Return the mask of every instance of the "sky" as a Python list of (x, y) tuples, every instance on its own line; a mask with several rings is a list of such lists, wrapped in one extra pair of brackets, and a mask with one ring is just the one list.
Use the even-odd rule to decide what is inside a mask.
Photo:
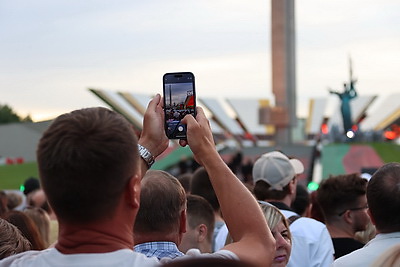
[[(0, 0), (0, 104), (8, 104), (21, 116), (29, 115), (37, 121), (51, 118), (74, 109), (106, 105), (87, 89), (92, 88), (146, 94), (162, 93), (162, 77), (165, 72), (192, 71), (196, 77), (197, 97), (244, 97), (273, 98), (271, 86), (270, 17), (270, 1), (252, 0), (145, 0), (84, 0)], [(352, 59), (354, 76), (358, 79), (356, 86), (359, 96), (376, 94), (383, 97), (400, 91), (400, 0), (337, 0), (333, 1), (297, 0), (296, 5), (296, 72), (297, 112), (299, 116), (307, 116), (309, 99), (317, 97), (336, 98), (328, 94), (328, 88), (342, 90), (344, 82), (348, 81), (349, 55)]]

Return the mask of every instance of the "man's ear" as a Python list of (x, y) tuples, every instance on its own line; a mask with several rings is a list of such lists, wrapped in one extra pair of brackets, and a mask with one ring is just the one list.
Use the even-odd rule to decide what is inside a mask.
[(127, 203), (134, 208), (139, 209), (140, 205), (140, 198), (141, 180), (139, 176), (140, 175), (135, 175), (130, 178), (126, 188), (126, 193)]
[(180, 222), (179, 231), (181, 234), (186, 233), (187, 230), (186, 226), (186, 222), (187, 218), (186, 209), (185, 208), (182, 212), (181, 210), (180, 218)]
[(196, 227), (198, 242), (199, 243), (204, 242), (207, 238), (207, 236), (208, 230), (206, 225), (205, 224), (201, 224)]
[(289, 183), (289, 192), (294, 195), (296, 192), (297, 183), (297, 179), (295, 178), (293, 178)]
[(371, 213), (369, 208), (368, 210), (367, 208), (367, 213), (369, 216), (372, 224), (375, 225), (377, 225), (375, 223), (375, 219)]
[(342, 216), (346, 223), (352, 224), (353, 223), (353, 219), (352, 212), (350, 210), (346, 210)]

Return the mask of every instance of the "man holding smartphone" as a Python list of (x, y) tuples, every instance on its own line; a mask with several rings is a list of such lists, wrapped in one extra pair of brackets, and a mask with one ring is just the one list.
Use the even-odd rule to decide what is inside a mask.
[[(104, 108), (91, 108), (79, 110), (59, 116), (46, 131), (39, 142), (37, 153), (41, 183), (50, 203), (59, 221), (59, 238), (55, 247), (42, 251), (29, 251), (6, 258), (0, 262), (1, 266), (162, 266), (156, 258), (147, 258), (143, 255), (133, 251), (133, 226), (140, 203), (140, 181), (154, 158), (161, 154), (168, 146), (168, 139), (163, 131), (164, 119), (161, 96), (157, 95), (150, 103), (145, 113), (143, 130), (138, 141), (129, 122), (119, 114)], [(194, 154), (196, 160), (206, 168), (221, 204), (221, 209), (234, 241), (224, 248), (234, 258), (248, 262), (256, 266), (267, 266), (271, 264), (275, 249), (274, 240), (266, 224), (259, 206), (251, 194), (229, 169), (216, 151), (210, 125), (202, 109), (198, 108), (196, 118), (187, 115), (182, 121), (187, 127), (187, 140), (182, 140), (180, 145), (189, 145)]]

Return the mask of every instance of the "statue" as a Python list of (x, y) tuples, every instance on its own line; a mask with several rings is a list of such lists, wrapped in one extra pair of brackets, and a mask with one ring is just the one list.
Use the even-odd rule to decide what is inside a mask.
[(352, 129), (353, 124), (351, 116), (351, 109), (350, 102), (353, 98), (357, 97), (357, 93), (355, 89), (355, 86), (356, 80), (353, 79), (352, 75), (352, 71), (351, 58), (350, 61), (350, 83), (348, 84), (344, 83), (344, 91), (342, 92), (335, 91), (329, 90), (330, 93), (338, 95), (341, 101), (341, 111), (343, 123), (343, 129), (345, 134), (350, 130)]

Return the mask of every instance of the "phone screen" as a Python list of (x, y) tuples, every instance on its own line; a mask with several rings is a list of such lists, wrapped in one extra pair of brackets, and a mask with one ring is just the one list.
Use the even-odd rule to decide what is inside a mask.
[(163, 89), (164, 101), (165, 123), (165, 129), (167, 137), (171, 139), (186, 139), (186, 125), (180, 123), (181, 121), (187, 114), (196, 115), (196, 100), (194, 74), (188, 72), (182, 72), (178, 73), (168, 73), (163, 76)]

